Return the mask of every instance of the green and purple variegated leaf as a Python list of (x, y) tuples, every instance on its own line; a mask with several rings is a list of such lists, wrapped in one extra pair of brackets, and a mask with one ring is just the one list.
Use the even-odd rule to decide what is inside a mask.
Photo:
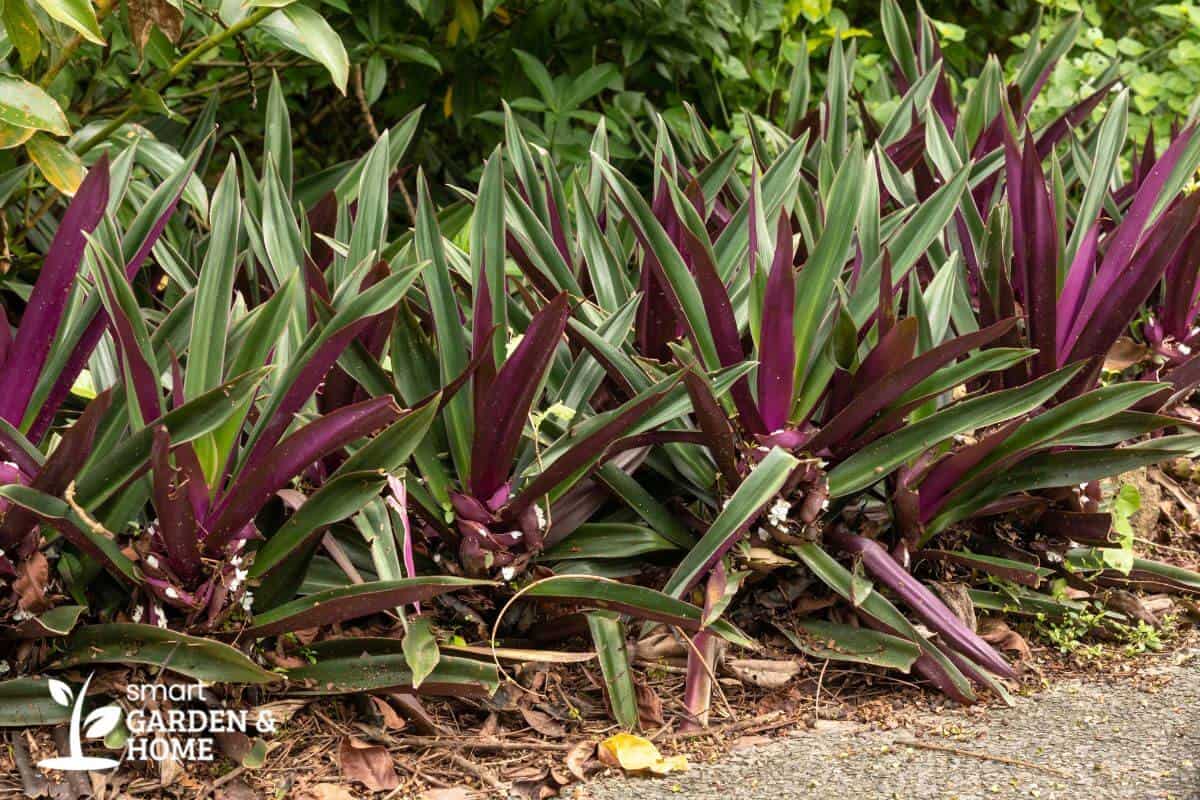
[(107, 156), (103, 154), (88, 172), (61, 220), (27, 304), (21, 323), (3, 365), (7, 378), (5, 391), (0, 399), (0, 417), (15, 425), (20, 424), (49, 354), (88, 245), (88, 237), (101, 221), (108, 202), (110, 176)]

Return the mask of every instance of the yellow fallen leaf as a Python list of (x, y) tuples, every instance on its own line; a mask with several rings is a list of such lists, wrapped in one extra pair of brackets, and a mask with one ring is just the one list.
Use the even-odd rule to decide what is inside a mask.
[(687, 770), (688, 766), (686, 757), (682, 755), (663, 757), (652, 742), (642, 737), (627, 733), (619, 733), (601, 742), (598, 749), (599, 758), (602, 762), (611, 766), (617, 766), (627, 772), (648, 772), (658, 775)]

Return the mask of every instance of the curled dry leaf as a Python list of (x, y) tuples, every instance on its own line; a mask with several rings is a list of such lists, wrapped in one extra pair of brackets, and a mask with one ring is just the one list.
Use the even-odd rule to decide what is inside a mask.
[(372, 791), (389, 791), (399, 786), (399, 779), (395, 771), (390, 754), (383, 746), (365, 744), (350, 737), (343, 739), (339, 751), (341, 774), (346, 780), (360, 783)]
[(931, 586), (946, 605), (967, 627), (973, 631), (977, 629), (977, 622), (973, 604), (966, 585), (961, 583), (943, 582), (931, 582)]
[(762, 688), (772, 689), (784, 686), (803, 669), (803, 664), (800, 660), (730, 659), (724, 663), (725, 668), (732, 676), (745, 683)]
[(370, 699), (372, 705), (383, 721), (385, 728), (392, 730), (398, 730), (405, 727), (405, 721), (385, 699), (377, 696), (371, 696)]
[(635, 643), (633, 655), (637, 658), (648, 661), (673, 658), (687, 658), (687, 647), (681, 642), (669, 631), (660, 629), (642, 638)]
[(983, 640), (1003, 650), (1016, 653), (1019, 660), (1025, 660), (1031, 657), (1030, 648), (1022, 636), (1008, 626), (1003, 620), (992, 617), (987, 617), (979, 620), (978, 632)]
[(18, 566), (18, 576), (11, 586), (17, 595), (20, 609), (31, 614), (38, 614), (48, 609), (50, 604), (45, 595), (49, 580), (49, 563), (41, 551), (36, 551)]
[(1119, 337), (1105, 356), (1103, 367), (1106, 371), (1121, 372), (1140, 363), (1151, 355), (1151, 349), (1127, 337)]
[(639, 720), (643, 729), (661, 727), (664, 723), (662, 702), (657, 693), (647, 684), (643, 681), (635, 679), (634, 684)]
[(577, 780), (584, 781), (587, 777), (587, 765), (595, 753), (596, 747), (594, 742), (585, 741), (577, 743), (571, 747), (565, 758), (565, 763), (568, 770)]
[(1119, 589), (1110, 589), (1100, 597), (1106, 607), (1124, 614), (1129, 617), (1155, 627), (1159, 626), (1161, 622), (1143, 603), (1137, 596), (1130, 592)]
[(600, 761), (606, 765), (618, 767), (627, 773), (649, 773), (660, 775), (687, 770), (688, 764), (686, 757), (682, 755), (663, 757), (653, 743), (642, 737), (627, 733), (619, 733), (601, 742), (598, 748)]
[(521, 707), (520, 712), (525, 721), (529, 726), (542, 735), (552, 738), (562, 738), (566, 736), (566, 729), (550, 715), (544, 712), (534, 709)]
[(181, 36), (184, 17), (182, 10), (169, 0), (126, 0), (130, 31), (139, 52), (144, 50), (153, 28), (157, 27), (171, 42), (177, 42)]

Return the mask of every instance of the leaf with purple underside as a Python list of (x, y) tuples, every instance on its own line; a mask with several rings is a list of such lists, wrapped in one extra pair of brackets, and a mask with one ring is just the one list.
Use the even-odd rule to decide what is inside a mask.
[(289, 602), (254, 617), (252, 626), (244, 631), (244, 635), (252, 637), (264, 637), (280, 632), (333, 624), (369, 615), (411, 603), (428, 600), (445, 593), (473, 587), (495, 586), (495, 582), (445, 576), (433, 576), (390, 581), (377, 581), (330, 589)]
[(759, 364), (757, 378), (758, 406), (767, 431), (772, 432), (782, 429), (786, 423), (792, 406), (796, 367), (796, 356), (794, 332), (795, 288), (795, 276), (793, 268), (793, 245), (790, 225), (786, 216), (781, 216), (777, 228), (775, 251), (770, 273), (767, 279), (759, 341)]
[(482, 406), (483, 414), (476, 422), (474, 441), (472, 445), (470, 486), (473, 494), (480, 499), (492, 497), (508, 478), (527, 418), (563, 333), (569, 312), (568, 297), (564, 292), (555, 298), (531, 320), (520, 343), (498, 372), (486, 402)]
[(102, 155), (88, 172), (61, 220), (25, 309), (21, 324), (5, 361), (6, 389), (0, 400), (0, 416), (15, 426), (21, 422), (45, 365), (64, 313), (69, 295), (78, 274), (88, 242), (87, 237), (101, 221), (108, 201), (109, 187), (109, 168), (107, 156)]
[(368, 400), (333, 411), (304, 426), (272, 448), (261, 469), (242, 475), (232, 488), (216, 505), (208, 526), (205, 548), (208, 553), (217, 553), (241, 527), (250, 522), (269, 498), (315, 461), (383, 428), (399, 417), (400, 411), (391, 397), (382, 397)]

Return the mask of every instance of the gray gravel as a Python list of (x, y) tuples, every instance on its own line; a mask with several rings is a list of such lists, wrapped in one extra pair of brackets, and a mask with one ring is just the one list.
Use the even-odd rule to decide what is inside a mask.
[[(825, 723), (772, 742), (732, 752), (713, 764), (693, 765), (687, 773), (661, 778), (607, 778), (574, 788), (572, 797), (581, 800), (696, 798), (863, 800), (876, 799), (999, 800), (1008, 798), (1144, 800), (1150, 798), (1200, 800), (1200, 652), (1164, 658), (1164, 664), (1143, 669), (1138, 679), (1065, 680), (1038, 694), (1018, 699), (1014, 708), (993, 708), (982, 714), (956, 710), (925, 716), (909, 729), (875, 731), (850, 723)], [(901, 742), (916, 741), (1024, 762), (1019, 766), (992, 760), (914, 748)]]

